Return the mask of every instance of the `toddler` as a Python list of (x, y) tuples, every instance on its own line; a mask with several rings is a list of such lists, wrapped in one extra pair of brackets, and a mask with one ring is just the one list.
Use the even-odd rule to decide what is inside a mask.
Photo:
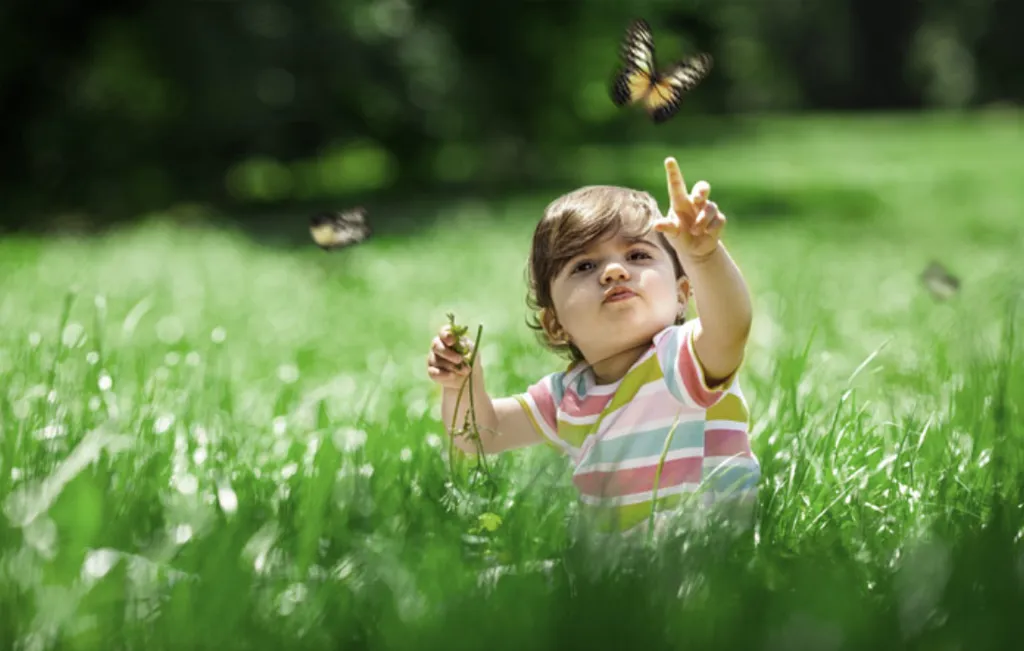
[[(482, 361), (474, 354), (473, 399), (482, 449), (489, 454), (543, 442), (570, 457), (581, 506), (602, 529), (627, 532), (643, 528), (653, 511), (666, 512), (691, 495), (707, 506), (724, 500), (747, 509), (752, 505), (760, 475), (759, 463), (750, 448), (748, 407), (737, 378), (751, 325), (752, 309), (746, 282), (719, 238), (727, 218), (709, 198), (710, 186), (702, 180), (689, 195), (675, 159), (665, 161), (671, 207), (664, 217), (649, 193), (612, 186), (586, 186), (552, 201), (535, 230), (529, 259), (530, 305), (535, 311), (534, 326), (545, 345), (569, 358), (566, 369), (543, 376), (523, 393), (494, 399), (486, 391)], [(446, 427), (464, 425), (470, 396), (463, 395), (455, 414), (456, 398), (469, 369), (447, 324), (435, 337), (427, 360), (429, 377), (443, 387), (442, 412)], [(475, 453), (475, 443), (457, 436), (454, 443), (463, 451)], [(698, 319), (686, 320), (690, 298), (696, 301)]]

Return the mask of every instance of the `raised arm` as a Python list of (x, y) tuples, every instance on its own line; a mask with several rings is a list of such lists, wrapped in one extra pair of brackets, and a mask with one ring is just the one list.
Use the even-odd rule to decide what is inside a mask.
[(716, 203), (708, 201), (710, 185), (702, 181), (695, 185), (692, 197), (687, 192), (684, 180), (675, 159), (667, 158), (665, 163), (671, 206), (667, 215), (656, 223), (655, 228), (663, 233), (675, 250), (692, 284), (700, 320), (694, 333), (694, 351), (704, 369), (710, 386), (722, 381), (734, 374), (742, 361), (752, 322), (752, 306), (748, 288), (739, 269), (719, 240), (726, 221), (725, 215), (719, 212)]

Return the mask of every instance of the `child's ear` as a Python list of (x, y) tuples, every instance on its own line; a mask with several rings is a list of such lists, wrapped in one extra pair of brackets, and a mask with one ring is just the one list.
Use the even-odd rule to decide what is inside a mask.
[(677, 279), (678, 299), (681, 303), (687, 303), (692, 294), (692, 289), (688, 277), (684, 275)]
[(692, 295), (692, 289), (690, 285), (688, 277), (684, 275), (677, 280), (677, 298), (679, 305), (679, 317), (685, 317), (688, 309), (690, 299)]
[(540, 322), (549, 340), (554, 344), (559, 344), (568, 343), (568, 338), (557, 319), (557, 317), (552, 309), (548, 308), (542, 308), (540, 315)]

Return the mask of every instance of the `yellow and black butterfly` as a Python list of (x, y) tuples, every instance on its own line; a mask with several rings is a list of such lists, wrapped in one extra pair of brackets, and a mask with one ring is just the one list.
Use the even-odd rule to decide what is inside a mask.
[(358, 207), (342, 212), (325, 212), (314, 215), (310, 221), (310, 233), (316, 244), (326, 251), (343, 248), (361, 242), (371, 235), (372, 230), (366, 222), (366, 210), (362, 207)]
[(684, 94), (696, 86), (709, 74), (713, 66), (713, 60), (710, 54), (702, 53), (675, 63), (665, 71), (657, 71), (652, 31), (644, 19), (636, 19), (628, 27), (620, 48), (621, 68), (617, 70), (612, 83), (611, 94), (612, 101), (620, 107), (641, 101), (654, 123), (662, 123), (672, 117), (680, 108)]
[(928, 290), (936, 299), (943, 300), (949, 299), (959, 291), (960, 287), (960, 280), (951, 273), (940, 263), (933, 261), (928, 266), (922, 273), (920, 277), (922, 282)]

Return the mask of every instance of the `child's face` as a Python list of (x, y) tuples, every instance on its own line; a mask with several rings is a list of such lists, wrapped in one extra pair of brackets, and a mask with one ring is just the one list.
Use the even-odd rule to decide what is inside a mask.
[[(556, 319), (571, 341), (591, 364), (649, 342), (656, 333), (673, 324), (687, 297), (688, 285), (685, 277), (676, 281), (671, 254), (659, 245), (655, 231), (642, 238), (629, 239), (619, 234), (593, 243), (586, 251), (570, 260), (552, 281), (551, 290)], [(617, 296), (611, 293), (622, 289), (628, 290)]]

